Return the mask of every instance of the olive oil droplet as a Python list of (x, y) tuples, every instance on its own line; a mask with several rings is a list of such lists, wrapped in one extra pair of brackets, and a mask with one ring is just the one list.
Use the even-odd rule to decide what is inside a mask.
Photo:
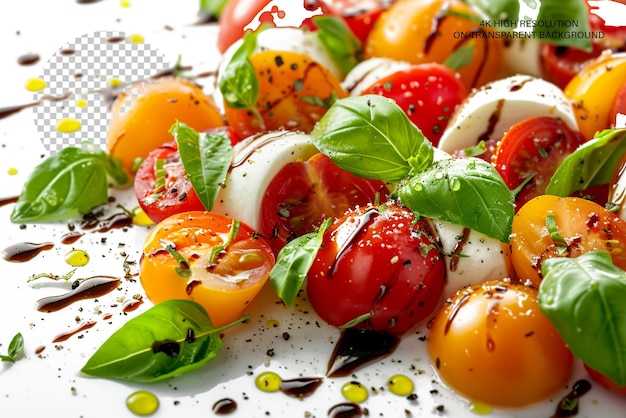
[(76, 101), (76, 106), (80, 108), (85, 108), (89, 105), (88, 104), (87, 100), (83, 99), (79, 99), (77, 100)]
[(28, 91), (35, 92), (39, 91), (44, 90), (47, 84), (46, 83), (43, 79), (39, 78), (32, 78), (28, 80), (27, 79), (25, 86), (25, 87)]
[(277, 320), (273, 319), (268, 319), (265, 324), (265, 327), (268, 328), (276, 328), (279, 326), (279, 322)]
[(487, 404), (485, 404), (481, 402), (476, 401), (472, 401), (469, 406), (470, 411), (478, 415), (488, 415), (492, 413), (492, 407)]
[(157, 397), (153, 393), (146, 391), (139, 390), (133, 393), (127, 397), (126, 402), (127, 407), (130, 411), (136, 415), (145, 416), (151, 415), (156, 412), (159, 406), (159, 401)]
[(88, 253), (83, 250), (74, 249), (67, 253), (65, 257), (65, 261), (70, 265), (74, 267), (81, 267), (86, 265), (89, 261), (89, 257)]
[(154, 224), (154, 221), (150, 219), (147, 215), (141, 208), (133, 212), (132, 222), (134, 225), (143, 226), (150, 226)]
[(368, 399), (369, 394), (367, 389), (360, 382), (354, 381), (349, 381), (344, 384), (341, 389), (342, 394), (348, 401), (356, 403), (361, 403)]
[(80, 130), (81, 126), (81, 122), (76, 119), (70, 118), (64, 118), (57, 122), (56, 128), (59, 132), (66, 133), (71, 133)]
[(133, 34), (129, 36), (129, 40), (130, 42), (135, 44), (139, 44), (144, 42), (144, 37), (141, 35), (137, 34)]
[(259, 374), (255, 380), (256, 387), (262, 391), (267, 392), (275, 392), (279, 391), (282, 379), (279, 375), (273, 372), (264, 372)]
[(18, 170), (15, 168), (12, 167), (8, 169), (7, 174), (10, 175), (16, 175), (18, 174)]
[(393, 393), (400, 396), (407, 396), (411, 394), (414, 390), (414, 386), (412, 380), (408, 377), (404, 375), (398, 374), (388, 379), (387, 383), (388, 389)]

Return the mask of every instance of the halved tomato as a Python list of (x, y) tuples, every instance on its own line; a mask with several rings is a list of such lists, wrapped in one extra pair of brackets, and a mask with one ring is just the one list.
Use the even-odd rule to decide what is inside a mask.
[(384, 182), (362, 178), (340, 168), (326, 155), (317, 153), (306, 161), (290, 163), (281, 169), (273, 179), (264, 193), (261, 209), (261, 225), (260, 230), (269, 240), (276, 254), (288, 242), (297, 237), (316, 230), (326, 218), (337, 218), (343, 216), (347, 210), (373, 203), (387, 201), (388, 190)]

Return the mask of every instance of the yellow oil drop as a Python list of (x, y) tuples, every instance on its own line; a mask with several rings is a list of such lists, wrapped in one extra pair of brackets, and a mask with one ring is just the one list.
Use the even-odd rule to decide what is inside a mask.
[(413, 393), (414, 387), (413, 381), (408, 377), (401, 374), (397, 374), (388, 379), (387, 382), (388, 389), (393, 393), (399, 396), (407, 396)]
[(80, 121), (76, 119), (70, 118), (65, 118), (58, 121), (56, 127), (59, 132), (66, 133), (71, 133), (80, 130), (82, 125)]
[(89, 105), (88, 104), (87, 100), (83, 99), (78, 99), (76, 102), (76, 106), (80, 108), (85, 108)]
[(356, 403), (361, 403), (367, 400), (369, 396), (368, 390), (360, 382), (354, 381), (349, 381), (344, 384), (341, 389), (342, 394), (344, 398), (351, 402)]
[(472, 401), (470, 404), (469, 408), (472, 413), (479, 415), (488, 415), (492, 413), (492, 408), (488, 405), (481, 402), (476, 401)]
[(260, 374), (256, 377), (255, 382), (256, 387), (262, 391), (267, 392), (276, 392), (280, 390), (280, 386), (282, 381), (281, 377), (277, 373), (267, 371)]
[(108, 83), (110, 87), (119, 87), (123, 85), (124, 84), (123, 80), (122, 80), (118, 78), (111, 78)]
[(120, 6), (126, 8), (130, 7), (131, 6), (131, 2), (127, 0), (124, 0), (120, 1)]
[(18, 170), (15, 168), (12, 167), (8, 169), (7, 174), (10, 175), (16, 175), (18, 174)]
[(139, 34), (133, 34), (128, 37), (128, 38), (131, 43), (138, 44), (143, 43), (145, 40), (143, 36)]
[(154, 221), (150, 219), (144, 211), (140, 208), (139, 208), (133, 211), (132, 223), (135, 225), (142, 226), (150, 226), (154, 224)]
[(268, 328), (277, 328), (279, 325), (279, 321), (278, 321), (274, 319), (268, 319), (265, 323), (265, 327)]
[(40, 91), (46, 88), (47, 84), (43, 79), (39, 78), (32, 78), (28, 80), (27, 80), (25, 84), (25, 88), (29, 91), (34, 92)]
[(146, 391), (141, 390), (132, 393), (127, 397), (126, 402), (127, 407), (130, 411), (136, 415), (145, 416), (151, 415), (155, 413), (159, 406), (159, 401), (157, 397), (153, 393)]
[(83, 250), (78, 249), (74, 249), (67, 253), (65, 257), (65, 261), (69, 264), (74, 267), (81, 267), (85, 265), (89, 262), (89, 257), (88, 253)]

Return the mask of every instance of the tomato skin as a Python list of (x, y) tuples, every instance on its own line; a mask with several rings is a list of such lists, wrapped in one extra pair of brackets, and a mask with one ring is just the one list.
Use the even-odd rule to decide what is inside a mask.
[(591, 138), (598, 132), (609, 128), (614, 121), (610, 119), (611, 107), (616, 99), (618, 91), (615, 86), (621, 86), (626, 78), (626, 53), (613, 53), (606, 51), (596, 59), (587, 64), (567, 85), (564, 89), (565, 96), (572, 101), (580, 132), (587, 139)]
[[(515, 271), (522, 282), (528, 281), (537, 288), (541, 280), (541, 262), (546, 259), (560, 256), (577, 257), (587, 252), (598, 250), (610, 253), (614, 264), (622, 269), (626, 269), (626, 222), (602, 206), (589, 200), (573, 197), (560, 197), (549, 195), (542, 195), (532, 199), (522, 206), (513, 218), (511, 241), (511, 258)], [(546, 220), (549, 215), (554, 215), (558, 232), (566, 243), (566, 253), (563, 254), (558, 243), (554, 241), (546, 224)]]
[(442, 379), (454, 389), (471, 400), (504, 407), (519, 407), (544, 400), (566, 385), (572, 372), (574, 357), (548, 318), (540, 311), (537, 299), (537, 290), (528, 286), (497, 280), (472, 286), (457, 292), (437, 313), (433, 321), (429, 322), (428, 348), (431, 359)]
[(343, 18), (348, 26), (358, 39), (364, 43), (376, 22), (379, 17), (394, 3), (399, 0), (325, 0), (332, 14)]
[(614, 128), (617, 127), (617, 122), (618, 114), (626, 115), (626, 80), (619, 89), (610, 110), (609, 115), (610, 128)]
[(468, 91), (455, 72), (442, 64), (435, 63), (416, 64), (405, 70), (401, 70), (379, 80), (364, 90), (361, 94), (378, 94), (392, 99), (398, 104), (411, 120), (436, 147), (454, 111), (468, 95)]
[(524, 120), (512, 126), (506, 133), (499, 143), (492, 160), (495, 167), (511, 190), (515, 189), (523, 183), (529, 176), (533, 176), (518, 193), (516, 197), (517, 210), (525, 203), (534, 197), (544, 194), (549, 181), (561, 162), (579, 146), (583, 144), (586, 140), (580, 133), (573, 131), (560, 119), (549, 117), (537, 117)]
[[(148, 298), (154, 303), (172, 299), (187, 299), (195, 301), (205, 307), (214, 326), (224, 325), (240, 317), (246, 308), (267, 281), (275, 260), (268, 242), (245, 224), (241, 223), (237, 234), (226, 250), (220, 253), (211, 265), (210, 259), (211, 249), (215, 246), (224, 244), (224, 240), (230, 231), (233, 219), (227, 216), (211, 212), (194, 211), (176, 214), (163, 220), (152, 229), (146, 239), (140, 264), (140, 280)], [(163, 248), (163, 242), (174, 244), (176, 251), (188, 261), (191, 277), (183, 277), (177, 272), (178, 262)]]
[(388, 332), (396, 335), (400, 335), (431, 314), (439, 302), (443, 288), (445, 273), (445, 262), (437, 247), (427, 222), (423, 219), (417, 220), (411, 210), (391, 204), (363, 207), (348, 213), (338, 220), (324, 233), (322, 245), (307, 276), (307, 293), (312, 306), (322, 319), (331, 325), (341, 327), (365, 315), (372, 314), (369, 318), (357, 324), (356, 327)]
[[(134, 188), (135, 194), (141, 208), (151, 220), (157, 223), (174, 214), (182, 212), (204, 210), (204, 207), (187, 177), (175, 142), (170, 142), (150, 152), (146, 158), (139, 167), (134, 178)], [(163, 167), (166, 173), (165, 185), (163, 189), (159, 191), (160, 197), (155, 200), (150, 198), (155, 192), (156, 177), (155, 172), (155, 164), (157, 159), (166, 161)]]
[[(217, 48), (222, 55), (233, 43), (243, 37), (245, 27), (252, 22), (256, 15), (275, 0), (229, 0), (222, 12), (219, 19), (219, 30), (217, 38)], [(310, 11), (315, 11), (319, 10), (323, 14), (328, 14), (329, 10), (324, 2), (317, 0), (308, 0), (300, 3), (297, 7), (303, 7)], [(259, 17), (259, 21), (264, 24), (270, 24), (275, 27), (286, 26), (281, 24), (278, 17), (272, 17), (271, 13), (266, 12)], [(302, 23), (301, 27), (305, 27), (312, 30), (316, 28), (309, 16)], [(277, 8), (276, 13), (286, 12)]]
[(620, 386), (614, 381), (610, 378), (604, 375), (593, 369), (586, 364), (584, 364), (584, 368), (592, 379), (594, 381), (598, 383), (605, 388), (619, 395), (626, 397), (626, 386)]
[(224, 125), (224, 121), (212, 98), (204, 93), (201, 88), (185, 79), (173, 77), (163, 77), (137, 83), (128, 90), (119, 95), (113, 105), (107, 136), (107, 147), (110, 154), (120, 159), (125, 169), (130, 171), (136, 158), (145, 158), (149, 152), (172, 139), (169, 129), (177, 121), (184, 123), (198, 131)]
[[(386, 57), (415, 64), (435, 62), (442, 63), (456, 50), (467, 45), (471, 38), (462, 39), (454, 34), (488, 30), (461, 16), (466, 15), (478, 16), (471, 8), (459, 0), (399, 0), (383, 13), (370, 33), (364, 46), (364, 58)], [(462, 81), (468, 89), (481, 86), (499, 77), (503, 47), (499, 39), (476, 39), (471, 63), (459, 69)], [(448, 10), (458, 13), (453, 15)]]
[(381, 203), (386, 201), (388, 190), (384, 182), (366, 179), (354, 175), (340, 168), (326, 155), (319, 153), (314, 155), (306, 161), (291, 163), (282, 168), (269, 184), (265, 192), (261, 207), (261, 221), (260, 232), (269, 239), (275, 254), (294, 238), (316, 230), (326, 218), (336, 218), (341, 216), (349, 209), (374, 203), (378, 196)]
[(339, 98), (347, 97), (348, 93), (340, 84), (339, 80), (327, 69), (304, 54), (292, 52), (268, 50), (254, 54), (250, 58), (259, 82), (259, 94), (255, 106), (263, 120), (263, 126), (253, 113), (246, 109), (234, 109), (224, 103), (226, 119), (240, 137), (244, 138), (257, 133), (281, 129), (298, 130), (308, 133), (327, 110), (326, 106), (310, 102), (306, 98), (317, 98), (324, 102), (335, 95)]

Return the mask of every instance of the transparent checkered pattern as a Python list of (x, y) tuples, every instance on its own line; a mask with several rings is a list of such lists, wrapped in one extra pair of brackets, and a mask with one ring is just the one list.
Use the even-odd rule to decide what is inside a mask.
[[(100, 31), (81, 36), (58, 50), (49, 60), (43, 69), (42, 79), (48, 83), (43, 91), (35, 93), (34, 100), (38, 101), (45, 96), (60, 97), (72, 93), (67, 99), (59, 101), (49, 100), (42, 100), (40, 105), (33, 108), (34, 120), (42, 142), (46, 149), (52, 154), (67, 146), (78, 146), (83, 142), (91, 142), (96, 148), (106, 149), (106, 133), (110, 115), (109, 110), (110, 100), (105, 97), (111, 93), (111, 80), (119, 80), (125, 83), (144, 79), (168, 68), (168, 62), (158, 50), (145, 43), (130, 42), (123, 32), (115, 31)], [(64, 119), (79, 120), (80, 130), (73, 132), (62, 132), (57, 129), (57, 123)]]

